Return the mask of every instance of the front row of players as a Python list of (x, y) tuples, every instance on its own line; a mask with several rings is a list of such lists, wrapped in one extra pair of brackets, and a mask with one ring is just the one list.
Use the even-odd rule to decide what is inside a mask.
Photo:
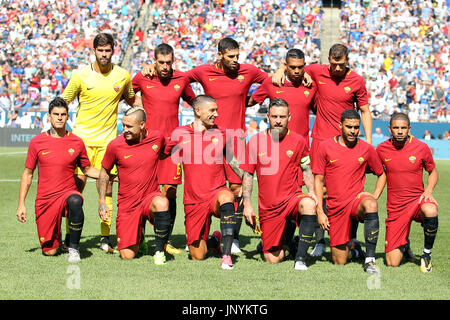
[[(110, 212), (105, 200), (106, 189), (109, 181), (119, 180), (118, 211), (116, 223), (118, 248), (123, 259), (132, 259), (137, 255), (142, 238), (142, 231), (147, 220), (154, 226), (155, 240), (154, 264), (165, 264), (164, 247), (168, 240), (170, 225), (169, 201), (160, 191), (156, 176), (158, 161), (170, 156), (178, 163), (182, 163), (185, 176), (184, 199), (186, 238), (192, 260), (204, 260), (209, 249), (222, 254), (221, 265), (223, 269), (232, 269), (231, 248), (236, 231), (236, 218), (233, 192), (227, 188), (223, 164), (225, 160), (243, 181), (242, 190), (245, 222), (255, 230), (259, 229), (251, 199), (255, 170), (258, 183), (258, 210), (262, 244), (258, 245), (267, 262), (274, 263), (282, 261), (285, 256), (285, 244), (289, 244), (295, 256), (294, 269), (307, 271), (306, 258), (316, 223), (329, 233), (332, 261), (336, 264), (345, 264), (348, 260), (351, 219), (364, 223), (365, 253), (364, 270), (369, 273), (378, 272), (375, 262), (375, 251), (379, 234), (378, 200), (387, 181), (388, 186), (385, 253), (387, 266), (400, 266), (413, 220), (422, 223), (424, 231), (424, 247), (420, 269), (423, 273), (433, 270), (430, 256), (438, 227), (437, 201), (431, 195), (439, 177), (429, 146), (410, 135), (410, 124), (408, 116), (397, 112), (391, 117), (389, 128), (392, 138), (380, 144), (376, 149), (359, 139), (361, 116), (354, 110), (344, 110), (340, 120), (341, 134), (321, 143), (316, 153), (310, 159), (308, 145), (304, 138), (286, 128), (290, 118), (288, 103), (277, 97), (270, 102), (267, 116), (270, 128), (251, 137), (246, 148), (245, 163), (240, 164), (233, 153), (232, 139), (227, 136), (227, 132), (213, 123), (218, 115), (216, 101), (211, 97), (202, 94), (192, 101), (195, 117), (191, 124), (177, 128), (169, 141), (160, 132), (146, 129), (146, 113), (142, 108), (134, 107), (128, 110), (123, 117), (123, 134), (109, 144), (100, 171), (90, 165), (83, 142), (64, 128), (69, 115), (66, 101), (56, 97), (49, 106), (50, 130), (37, 136), (31, 140), (21, 181), (17, 217), (20, 222), (27, 222), (25, 199), (31, 184), (35, 167), (39, 165), (39, 177), (35, 208), (38, 235), (44, 255), (55, 255), (60, 245), (62, 217), (68, 217), (70, 233), (68, 262), (80, 262), (79, 245), (84, 218), (82, 196), (77, 190), (73, 176), (74, 169), (79, 166), (86, 176), (99, 179), (99, 214), (102, 220), (110, 220)], [(364, 191), (365, 175), (369, 170), (378, 177), (373, 193)], [(209, 237), (212, 215), (220, 219), (220, 231), (216, 231)], [(327, 187), (327, 214), (323, 209), (323, 187)], [(423, 185), (422, 176), (424, 168), (429, 174), (426, 190)], [(118, 178), (110, 172), (114, 165), (118, 167)], [(297, 224), (300, 235), (292, 239)], [(302, 185), (306, 186), (308, 194), (302, 192)]]

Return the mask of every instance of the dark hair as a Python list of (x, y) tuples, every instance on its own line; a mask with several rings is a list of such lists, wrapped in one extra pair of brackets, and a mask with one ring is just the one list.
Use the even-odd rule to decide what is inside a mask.
[(114, 39), (112, 35), (108, 33), (100, 33), (96, 35), (93, 41), (93, 46), (95, 50), (98, 46), (112, 45), (111, 46), (111, 48), (114, 49)]
[(174, 51), (172, 47), (169, 45), (165, 43), (160, 43), (155, 49), (154, 54), (155, 60), (158, 54), (166, 55), (171, 54), (174, 55)]
[(135, 113), (138, 112), (141, 114), (141, 121), (146, 121), (146, 114), (145, 110), (141, 107), (130, 107), (124, 114), (124, 116), (130, 116), (130, 115)]
[(218, 51), (223, 54), (228, 50), (240, 49), (239, 48), (239, 44), (234, 39), (226, 37), (228, 38), (226, 38), (221, 39), (218, 43)]
[(348, 49), (345, 45), (341, 44), (337, 43), (339, 44), (335, 44), (330, 48), (329, 53), (329, 57), (330, 57), (337, 60), (341, 59), (343, 57), (348, 58)]
[(48, 113), (50, 114), (53, 109), (53, 108), (58, 107), (64, 107), (68, 112), (68, 107), (67, 103), (63, 98), (59, 97), (56, 97), (50, 102), (49, 107)]
[(305, 57), (304, 52), (302, 50), (294, 48), (295, 49), (291, 49), (286, 53), (285, 60), (287, 62), (289, 58), (298, 59), (304, 59)]
[(204, 103), (211, 102), (216, 103), (216, 100), (212, 97), (208, 95), (199, 95), (195, 97), (192, 102), (192, 108), (195, 109), (199, 104)]
[(410, 120), (408, 115), (404, 113), (400, 112), (394, 112), (391, 116), (389, 125), (391, 126), (393, 121), (396, 120), (402, 120), (407, 121), (409, 127), (410, 125)]
[(345, 119), (355, 119), (359, 120), (361, 119), (359, 113), (354, 109), (348, 109), (343, 112), (342, 111), (340, 122), (343, 123)]
[(287, 102), (284, 99), (280, 98), (274, 98), (274, 99), (270, 101), (268, 109), (269, 111), (271, 108), (272, 107), (285, 107), (289, 108), (289, 106)]

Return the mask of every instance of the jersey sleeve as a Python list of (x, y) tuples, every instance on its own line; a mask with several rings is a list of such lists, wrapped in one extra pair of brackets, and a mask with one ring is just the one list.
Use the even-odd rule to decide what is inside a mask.
[(124, 89), (123, 95), (126, 99), (133, 98), (135, 95), (133, 88), (132, 81), (131, 83), (131, 78), (128, 72), (127, 72), (125, 88)]
[(134, 93), (140, 92), (141, 90), (142, 75), (141, 72), (138, 72), (132, 79), (132, 85)]
[(315, 153), (315, 157), (312, 158), (314, 165), (312, 166), (314, 175), (320, 175), (324, 176), (325, 175), (325, 171), (327, 160), (326, 150), (323, 141), (319, 146), (317, 152)]
[(62, 94), (62, 98), (68, 103), (72, 102), (79, 94), (81, 90), (81, 79), (79, 75), (78, 70), (75, 70), (72, 74), (68, 83)]
[(310, 64), (305, 66), (305, 72), (309, 75), (310, 75), (314, 82), (315, 80), (316, 82), (316, 77), (318, 72), (320, 68), (320, 65), (318, 64)]
[(25, 167), (29, 169), (33, 170), (37, 167), (36, 166), (38, 159), (38, 155), (37, 151), (36, 144), (32, 139), (29, 144), (27, 155), (25, 163)]
[(111, 170), (113, 167), (116, 161), (115, 149), (113, 144), (110, 142), (107, 147), (105, 154), (102, 161), (102, 167), (106, 169), (107, 170)]
[(190, 84), (189, 80), (187, 80), (181, 96), (183, 100), (189, 104), (191, 104), (193, 100), (194, 100), (196, 96)]
[(197, 66), (190, 70), (186, 72), (185, 71), (185, 76), (188, 78), (190, 83), (195, 82), (200, 82), (201, 78), (201, 71), (203, 66)]
[(253, 67), (253, 72), (252, 70), (253, 78), (253, 83), (263, 83), (267, 78), (268, 80), (268, 73), (265, 72), (254, 66)]
[(435, 163), (431, 153), (431, 151), (430, 149), (426, 144), (423, 149), (423, 160), (422, 158), (423, 165), (425, 169), (427, 172), (431, 172), (435, 167)]
[(79, 145), (80, 143), (80, 152), (78, 156), (77, 163), (78, 167), (85, 168), (91, 166), (90, 160), (89, 160), (84, 142), (80, 139)]
[(368, 164), (372, 171), (375, 175), (379, 176), (384, 172), (384, 168), (380, 159), (378, 155), (376, 149), (375, 151), (374, 147), (369, 145), (368, 160)]
[(257, 102), (259, 104), (263, 103), (265, 99), (269, 97), (268, 81), (272, 81), (268, 78), (267, 80), (263, 81), (263, 82), (253, 94), (252, 96), (253, 100)]

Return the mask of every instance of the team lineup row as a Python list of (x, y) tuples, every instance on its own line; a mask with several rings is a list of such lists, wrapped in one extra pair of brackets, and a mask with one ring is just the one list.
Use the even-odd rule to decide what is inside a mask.
[[(123, 260), (134, 258), (143, 244), (142, 231), (147, 220), (153, 223), (156, 241), (154, 263), (165, 264), (165, 253), (179, 253), (171, 244), (170, 239), (176, 215), (176, 188), (181, 182), (181, 165), (184, 173), (184, 204), (187, 245), (192, 259), (202, 260), (209, 248), (222, 255), (222, 269), (234, 269), (231, 254), (239, 251), (239, 235), (242, 219), (261, 235), (261, 250), (266, 261), (276, 263), (284, 258), (284, 245), (288, 244), (295, 250), (295, 270), (307, 270), (306, 255), (314, 234), (317, 243), (311, 255), (322, 255), (324, 248), (324, 231), (328, 231), (333, 262), (341, 265), (348, 261), (349, 242), (360, 249), (355, 252), (365, 255), (364, 270), (369, 273), (378, 272), (375, 262), (375, 249), (378, 241), (379, 225), (377, 200), (388, 182), (386, 233), (386, 264), (398, 267), (406, 251), (411, 220), (421, 221), (424, 228), (424, 252), (421, 259), (421, 272), (431, 272), (431, 251), (438, 228), (437, 204), (432, 194), (438, 175), (428, 146), (409, 135), (410, 123), (406, 114), (393, 114), (389, 128), (393, 137), (375, 149), (371, 145), (372, 124), (364, 81), (348, 68), (347, 47), (337, 44), (330, 49), (328, 65), (305, 65), (303, 52), (298, 49), (289, 49), (283, 67), (270, 76), (253, 66), (238, 63), (239, 45), (229, 37), (218, 42), (218, 60), (216, 64), (199, 66), (185, 73), (172, 70), (173, 49), (165, 43), (155, 48), (155, 64), (146, 67), (132, 79), (126, 71), (111, 63), (115, 40), (104, 32), (94, 39), (95, 62), (75, 71), (61, 98), (55, 98), (50, 105), (49, 116), (52, 128), (31, 140), (21, 183), (17, 216), (19, 221), (26, 222), (25, 199), (31, 184), (34, 169), (39, 166), (39, 181), (35, 207), (39, 238), (44, 254), (53, 255), (59, 250), (61, 216), (67, 216), (66, 244), (69, 262), (80, 262), (79, 244), (84, 218), (81, 195), (87, 176), (97, 178), (103, 250), (114, 253), (109, 241), (112, 207), (112, 182), (119, 179), (118, 206), (116, 224), (118, 249)], [(267, 116), (269, 128), (251, 137), (245, 148), (245, 160), (237, 159), (239, 142), (246, 137), (237, 135), (229, 140), (226, 131), (245, 129), (245, 107), (262, 102), (266, 97), (271, 100)], [(178, 106), (180, 97), (192, 105), (195, 117), (191, 124), (178, 127)], [(123, 117), (123, 135), (116, 138), (117, 105), (123, 97), (131, 107)], [(66, 132), (67, 106), (77, 96), (79, 103), (73, 133)], [(378, 177), (374, 193), (364, 192), (364, 176), (369, 169)], [(258, 180), (258, 224), (251, 201), (254, 172)], [(366, 253), (362, 252), (356, 237), (358, 222), (363, 222)], [(308, 116), (310, 108), (316, 113), (310, 149)], [(220, 230), (209, 236), (212, 215), (220, 218)], [(194, 96), (190, 84), (197, 81), (204, 87), (205, 95)], [(252, 83), (262, 84), (251, 97), (246, 97)], [(366, 143), (358, 138), (361, 121), (367, 136)], [(423, 169), (430, 173), (426, 190), (422, 182)], [(82, 169), (72, 179), (76, 166)], [(298, 225), (299, 237), (292, 239)], [(302, 192), (302, 185), (306, 186), (307, 194)]]

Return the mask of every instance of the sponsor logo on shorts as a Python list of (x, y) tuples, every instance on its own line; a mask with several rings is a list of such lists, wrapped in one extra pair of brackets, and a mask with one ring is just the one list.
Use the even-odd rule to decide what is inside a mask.
[(308, 97), (310, 94), (310, 92), (306, 90), (304, 92), (305, 97)]
[(409, 157), (409, 161), (413, 164), (415, 163), (416, 159), (416, 157), (412, 155)]
[(73, 148), (69, 148), (68, 151), (71, 156), (73, 156), (73, 155), (75, 151)]
[(344, 90), (347, 94), (348, 93), (351, 91), (351, 88), (347, 86), (345, 88), (344, 86)]
[(43, 242), (45, 241), (45, 238), (44, 237), (40, 237), (40, 241)]
[(239, 75), (237, 78), (237, 80), (241, 83), (244, 81), (245, 77), (243, 75)]
[(292, 150), (288, 150), (287, 149), (286, 154), (290, 159), (294, 153)]

